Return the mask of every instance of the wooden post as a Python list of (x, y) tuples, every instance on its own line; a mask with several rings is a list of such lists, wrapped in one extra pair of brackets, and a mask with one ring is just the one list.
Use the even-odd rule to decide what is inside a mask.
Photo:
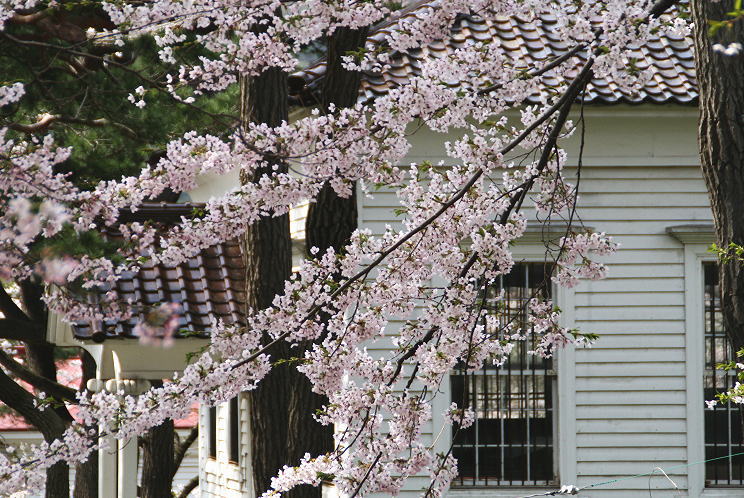
[(109, 442), (110, 448), (98, 451), (99, 467), (98, 492), (98, 497), (111, 497), (115, 498), (117, 495), (117, 440), (107, 435), (106, 438)]

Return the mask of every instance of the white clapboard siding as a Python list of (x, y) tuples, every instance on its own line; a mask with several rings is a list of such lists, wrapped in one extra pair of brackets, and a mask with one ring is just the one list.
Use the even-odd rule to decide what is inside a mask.
[[(612, 235), (621, 246), (617, 254), (605, 260), (610, 266), (607, 280), (581, 283), (575, 290), (572, 303), (557, 303), (563, 309), (571, 305), (572, 326), (601, 335), (593, 348), (576, 350), (574, 376), (570, 381), (573, 398), (558, 401), (575, 407), (575, 434), (556, 434), (557, 443), (576, 446), (576, 461), (570, 463), (576, 471), (578, 485), (621, 479), (614, 483), (582, 491), (582, 497), (633, 497), (649, 487), (649, 478), (623, 479), (658, 467), (674, 466), (687, 463), (687, 429), (684, 247), (665, 232), (669, 226), (712, 222), (705, 185), (699, 171), (695, 135), (695, 114), (693, 110), (644, 107), (623, 108), (617, 118), (612, 111), (600, 110), (587, 118), (587, 139), (581, 175), (579, 214), (585, 225)], [(360, 223), (377, 235), (388, 225), (399, 228), (402, 217), (393, 213), (399, 202), (393, 192), (377, 191), (372, 199), (361, 197)], [(450, 164), (455, 163), (444, 156), (441, 142), (452, 137), (425, 132), (415, 138), (411, 154), (401, 164), (423, 159)], [(673, 496), (673, 487), (664, 477), (651, 477), (653, 496)], [(678, 468), (668, 473), (683, 490), (687, 485), (687, 470)], [(467, 495), (462, 489), (452, 492), (452, 497)], [(382, 343), (374, 346), (375, 353), (385, 351)], [(575, 137), (568, 147), (570, 153), (576, 150)], [(419, 487), (412, 484), (407, 487), (413, 493)], [(570, 164), (576, 164), (575, 156), (570, 155)], [(485, 496), (482, 489), (472, 496)]]
[[(557, 303), (574, 322), (566, 325), (601, 335), (593, 348), (576, 350), (570, 372), (557, 373), (569, 387), (558, 401), (558, 412), (572, 414), (571, 433), (556, 433), (556, 444), (575, 448), (575, 462), (560, 462), (559, 467), (573, 469), (576, 477), (562, 483), (582, 486), (603, 483), (580, 492), (582, 497), (605, 498), (647, 496), (650, 487), (654, 497), (674, 497), (673, 485), (658, 473), (650, 477), (632, 477), (662, 467), (683, 491), (688, 486), (688, 417), (686, 386), (685, 264), (684, 245), (667, 235), (667, 228), (675, 225), (711, 223), (711, 211), (697, 156), (695, 109), (670, 106), (617, 106), (586, 109), (586, 138), (581, 175), (579, 213), (586, 226), (612, 235), (621, 246), (617, 254), (605, 260), (610, 266), (607, 280), (581, 283), (570, 295), (570, 301)], [(394, 191), (372, 191), (372, 198), (359, 195), (359, 225), (379, 235), (389, 226), (400, 228), (402, 216), (393, 214), (399, 203)], [(240, 470), (219, 462), (223, 449), (219, 449), (218, 462), (202, 459), (202, 497), (234, 496), (240, 485)], [(445, 154), (443, 143), (454, 136), (422, 130), (412, 138), (412, 150), (400, 166), (424, 159), (437, 163), (454, 164)], [(569, 152), (568, 179), (575, 174), (578, 133), (564, 144)], [(408, 481), (403, 496), (417, 496), (429, 481), (424, 475)], [(474, 490), (470, 496), (521, 496), (515, 490)], [(373, 356), (384, 355), (391, 346), (389, 338), (369, 347)], [(441, 430), (441, 420), (437, 418), (426, 429), (427, 442)], [(292, 233), (299, 238), (302, 214), (298, 214)], [(469, 496), (466, 489), (451, 492), (452, 498)], [(434, 416), (450, 403), (447, 398), (438, 403)], [(220, 433), (218, 447), (226, 445)], [(446, 398), (449, 387), (442, 386)], [(518, 244), (514, 253), (520, 257)]]
[[(205, 498), (225, 498), (238, 497), (242, 495), (244, 481), (242, 477), (244, 473), (238, 466), (228, 461), (229, 443), (229, 407), (228, 402), (217, 406), (217, 429), (216, 448), (217, 452), (216, 459), (208, 458), (208, 409), (200, 409), (200, 425), (203, 429), (200, 433), (199, 443), (200, 469), (200, 497)], [(241, 423), (241, 431), (247, 424)]]
[[(609, 260), (609, 278), (601, 282), (584, 283), (575, 290), (575, 324), (582, 330), (601, 334), (595, 348), (576, 351), (575, 397), (577, 474), (579, 486), (646, 473), (657, 467), (674, 467), (669, 473), (680, 488), (687, 487), (687, 469), (678, 467), (687, 463), (687, 423), (685, 309), (684, 255), (682, 244), (666, 235), (666, 227), (681, 224), (710, 223), (711, 217), (705, 185), (698, 168), (682, 166), (662, 160), (652, 161), (644, 168), (603, 167), (587, 168), (582, 173), (580, 214), (587, 225), (615, 236), (621, 247), (617, 255)], [(673, 496), (673, 486), (658, 472), (659, 477), (628, 479), (587, 491), (586, 496), (606, 497), (637, 496), (651, 487), (654, 496)], [(685, 137), (694, 142), (694, 120), (688, 120), (685, 134), (674, 137), (659, 132), (653, 148), (658, 152), (675, 147)], [(694, 150), (693, 158), (680, 164), (694, 164)]]

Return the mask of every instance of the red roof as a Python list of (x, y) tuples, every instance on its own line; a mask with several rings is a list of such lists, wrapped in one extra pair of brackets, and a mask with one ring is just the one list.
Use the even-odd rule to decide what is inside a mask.
[[(77, 390), (80, 385), (82, 372), (81, 367), (81, 361), (78, 357), (65, 360), (61, 360), (57, 362), (57, 376), (58, 382), (66, 386)], [(2, 413), (0, 416), (0, 431), (33, 431), (37, 430), (22, 417), (13, 413)], [(175, 427), (181, 429), (189, 429), (195, 427), (198, 423), (198, 404), (194, 403), (190, 416), (175, 421)], [(31, 386), (24, 382), (19, 382), (24, 388), (30, 392), (32, 391)], [(70, 412), (74, 417), (77, 412), (77, 407), (70, 405)]]

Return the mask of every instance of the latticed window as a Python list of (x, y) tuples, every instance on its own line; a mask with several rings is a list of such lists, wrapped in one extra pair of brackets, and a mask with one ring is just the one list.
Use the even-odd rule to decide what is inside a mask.
[[(456, 486), (532, 486), (553, 484), (557, 481), (554, 470), (554, 378), (551, 361), (528, 353), (536, 346), (534, 339), (518, 343), (505, 364), (499, 367), (491, 365), (473, 373), (458, 369), (451, 376), (452, 401), (472, 408), (476, 414), (475, 424), (465, 429), (453, 428), (453, 456), (458, 459), (459, 476), (452, 484)], [(520, 325), (525, 324), (525, 308), (527, 301), (533, 297), (547, 297), (537, 289), (550, 287), (543, 263), (517, 264), (510, 274), (503, 277), (488, 293), (486, 306), (489, 312), (498, 314), (502, 323), (512, 321)], [(503, 288), (504, 300), (495, 299)]]
[[(704, 271), (705, 351), (704, 396), (706, 400), (712, 400), (717, 392), (726, 391), (736, 383), (736, 373), (732, 371), (727, 372), (716, 368), (717, 364), (728, 362), (736, 358), (725, 334), (721, 310), (720, 290), (718, 282), (718, 269), (716, 263), (704, 263)], [(705, 459), (707, 460), (743, 452), (742, 435), (743, 414), (738, 404), (719, 404), (713, 409), (706, 409), (704, 413), (705, 429)], [(744, 486), (744, 454), (736, 457), (718, 459), (706, 463), (706, 486)]]
[(208, 456), (211, 458), (216, 458), (217, 454), (217, 412), (216, 407), (209, 407), (208, 410)]
[(238, 464), (240, 460), (240, 431), (239, 408), (239, 396), (236, 396), (229, 401), (229, 438), (230, 446), (229, 461)]

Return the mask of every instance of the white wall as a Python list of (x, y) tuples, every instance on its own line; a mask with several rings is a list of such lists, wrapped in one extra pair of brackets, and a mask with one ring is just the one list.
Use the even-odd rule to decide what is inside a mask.
[[(570, 352), (576, 364), (562, 370), (558, 416), (575, 417), (575, 422), (560, 421), (561, 471), (563, 482), (581, 486), (652, 471), (656, 467), (669, 467), (689, 463), (687, 430), (689, 417), (702, 417), (702, 406), (694, 413), (687, 413), (684, 253), (682, 244), (666, 233), (667, 226), (712, 222), (706, 190), (698, 165), (695, 129), (696, 109), (665, 106), (587, 108), (587, 134), (581, 179), (579, 213), (585, 224), (612, 235), (622, 248), (608, 262), (611, 266), (607, 280), (582, 283), (573, 293), (572, 303), (558, 303), (580, 330), (601, 334), (594, 348)], [(396, 218), (392, 212), (397, 203), (393, 194), (376, 194), (374, 199), (362, 199), (361, 222), (378, 234)], [(636, 496), (648, 492), (649, 478), (635, 478), (581, 492), (584, 497)], [(443, 159), (442, 136), (427, 132), (416, 137), (411, 156), (406, 161)], [(653, 477), (650, 482), (654, 497), (673, 496), (672, 485), (662, 477)], [(687, 469), (679, 469), (668, 472), (681, 489), (687, 486)], [(568, 143), (572, 164), (576, 164), (577, 136)], [(494, 490), (475, 493), (451, 492), (455, 495), (500, 496)], [(412, 482), (408, 488), (415, 492), (421, 483)], [(569, 169), (568, 177), (575, 176), (575, 169)], [(565, 461), (574, 453), (576, 461)], [(689, 334), (703, 334), (692, 329)]]
[[(697, 115), (696, 109), (671, 106), (619, 106), (586, 108), (587, 128), (579, 214), (587, 225), (611, 235), (622, 245), (618, 253), (607, 261), (611, 266), (607, 280), (582, 283), (572, 292), (563, 292), (557, 296), (569, 325), (601, 335), (594, 348), (565, 352), (559, 360), (559, 432), (556, 436), (561, 455), (560, 470), (563, 483), (582, 486), (617, 479), (621, 481), (580, 492), (582, 497), (644, 497), (651, 485), (654, 497), (674, 496), (671, 484), (662, 477), (623, 479), (640, 473), (692, 463), (687, 428), (699, 426), (703, 407), (689, 401), (687, 361), (696, 362), (696, 351), (687, 344), (696, 344), (703, 331), (686, 326), (684, 245), (666, 233), (669, 226), (712, 222), (708, 198), (698, 165), (695, 130)], [(378, 193), (373, 200), (360, 196), (360, 225), (381, 233), (386, 224), (396, 224), (394, 194)], [(432, 161), (445, 160), (442, 144), (447, 137), (423, 131), (415, 137), (413, 150), (403, 163), (425, 159)], [(514, 496), (513, 491), (481, 490), (477, 492), (451, 491), (452, 496)], [(682, 488), (688, 487), (687, 468), (669, 469), (669, 476)], [(410, 480), (407, 494), (418, 493), (426, 478)], [(568, 141), (572, 164), (576, 165), (577, 136)], [(229, 496), (212, 492), (218, 481), (208, 476), (210, 491), (202, 496)], [(448, 404), (448, 399), (441, 399), (434, 411)], [(435, 434), (440, 430), (435, 422), (428, 433)], [(569, 169), (568, 176), (575, 176), (575, 169)], [(232, 482), (223, 483), (234, 490)]]

